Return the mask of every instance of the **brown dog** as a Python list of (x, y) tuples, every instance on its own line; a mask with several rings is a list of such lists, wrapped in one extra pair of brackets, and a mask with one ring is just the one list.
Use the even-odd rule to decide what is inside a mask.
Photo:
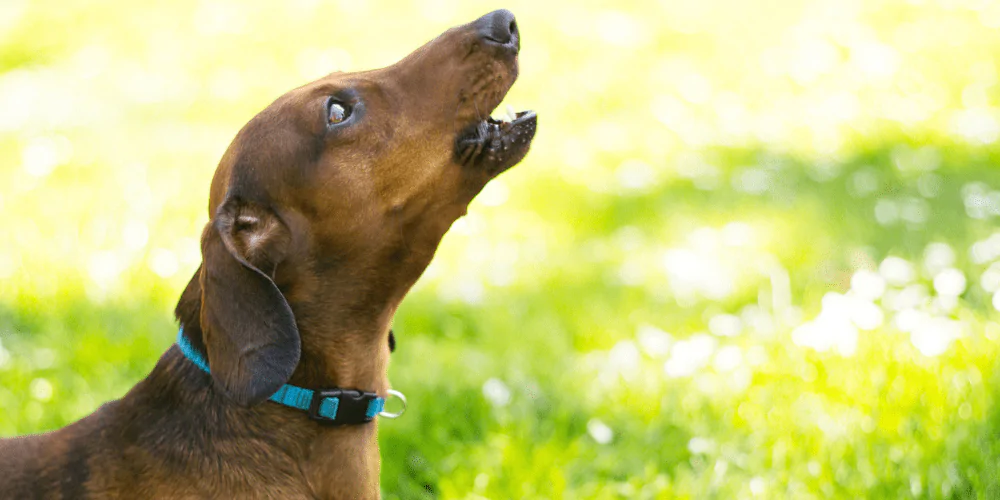
[[(443, 235), (487, 181), (523, 159), (537, 126), (533, 112), (521, 113), (510, 123), (485, 116), (500, 103), (517, 76), (518, 30), (512, 13), (500, 10), (442, 34), (395, 65), (375, 71), (334, 74), (287, 93), (251, 120), (236, 136), (215, 173), (208, 204), (211, 218), (202, 235), (203, 263), (183, 293), (175, 310), (189, 350), (208, 359), (209, 375), (176, 346), (167, 351), (150, 374), (120, 400), (106, 404), (89, 417), (53, 433), (0, 441), (0, 498), (165, 498), (378, 499), (379, 458), (375, 423), (332, 422), (267, 399), (286, 384), (316, 390), (343, 388), (388, 395), (389, 323), (401, 300), (429, 263)], [(353, 398), (341, 395), (339, 408), (347, 412)]]

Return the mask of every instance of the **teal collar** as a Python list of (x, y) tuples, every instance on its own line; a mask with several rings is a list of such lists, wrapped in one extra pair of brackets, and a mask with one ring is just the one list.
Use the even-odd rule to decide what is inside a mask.
[[(383, 411), (386, 400), (376, 394), (352, 389), (342, 389), (338, 388), (313, 390), (286, 384), (269, 398), (270, 401), (286, 406), (308, 412), (310, 417), (318, 421), (332, 425), (357, 424), (371, 422), (377, 416), (395, 418), (401, 415), (403, 411), (394, 414)], [(194, 348), (189, 339), (185, 337), (181, 328), (178, 335), (177, 344), (183, 355), (205, 373), (210, 373), (209, 365), (201, 353)], [(400, 392), (389, 390), (390, 395), (402, 399), (404, 411), (406, 400)]]

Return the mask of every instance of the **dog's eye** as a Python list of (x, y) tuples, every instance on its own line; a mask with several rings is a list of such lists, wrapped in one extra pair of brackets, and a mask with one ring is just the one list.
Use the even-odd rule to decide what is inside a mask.
[(330, 99), (328, 106), (328, 124), (337, 124), (346, 121), (351, 113), (351, 109), (349, 105), (333, 99)]

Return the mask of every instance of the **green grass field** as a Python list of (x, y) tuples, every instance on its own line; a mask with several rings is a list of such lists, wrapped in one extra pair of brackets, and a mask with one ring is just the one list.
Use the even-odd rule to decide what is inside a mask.
[(522, 75), (506, 102), (539, 111), (540, 131), (528, 159), (488, 187), (446, 237), (434, 263), (404, 303), (393, 325), (399, 344), (390, 368), (391, 381), (411, 400), (406, 417), (380, 424), (384, 498), (540, 499), (779, 498), (1000, 498), (1000, 323), (1000, 168), (999, 8), (984, 1), (795, 2), (472, 2), (182, 1), (139, 3), (6, 0), (0, 11), (0, 436), (51, 430), (86, 415), (141, 380), (176, 336), (173, 303), (200, 260), (197, 238), (207, 217), (208, 184), (218, 158), (240, 126), (285, 90), (332, 71), (386, 66), (441, 31), (503, 5), (516, 12), (523, 36)]

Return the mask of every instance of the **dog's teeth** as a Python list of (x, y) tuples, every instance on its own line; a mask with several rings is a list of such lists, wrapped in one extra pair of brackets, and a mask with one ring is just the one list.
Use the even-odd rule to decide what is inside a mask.
[(501, 125), (509, 123), (511, 119), (510, 117), (505, 114), (504, 115), (496, 116), (490, 116), (491, 120)]
[(513, 107), (509, 105), (506, 106), (506, 111), (507, 115), (506, 117), (507, 121), (512, 121), (516, 120), (517, 116), (517, 115)]

